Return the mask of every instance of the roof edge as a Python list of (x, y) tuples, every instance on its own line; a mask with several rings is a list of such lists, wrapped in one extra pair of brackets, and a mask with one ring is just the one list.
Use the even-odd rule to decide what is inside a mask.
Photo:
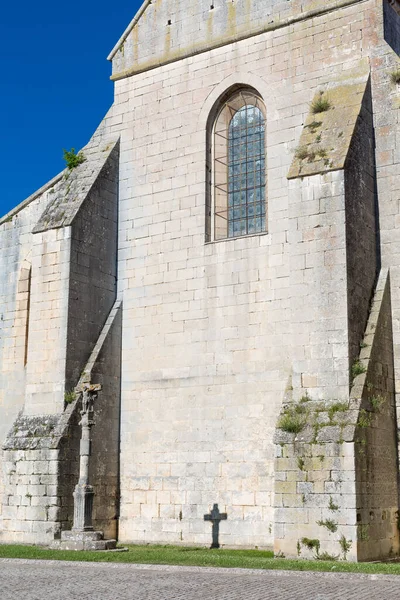
[(107, 60), (111, 61), (120, 47), (124, 42), (140, 18), (147, 8), (152, 2), (152, 0), (145, 0), (141, 7), (137, 12), (132, 20), (116, 44), (111, 51), (107, 58)]
[(17, 214), (32, 202), (55, 185), (59, 181), (60, 181), (66, 169), (65, 169), (50, 180), (40, 188), (19, 204), (8, 212), (7, 214), (0, 218), (0, 225), (6, 222)]
[[(63, 180), (59, 187), (58, 194), (63, 193), (62, 197), (56, 195), (53, 201), (47, 205), (33, 228), (32, 233), (36, 234), (42, 232), (72, 226), (78, 212), (83, 204), (92, 192), (94, 186), (106, 167), (109, 160), (114, 151), (118, 148), (120, 137), (119, 135), (103, 141), (108, 147), (101, 149), (99, 145), (96, 152), (70, 173), (70, 178)], [(85, 179), (87, 180), (88, 187), (83, 190), (70, 189), (71, 187)], [(70, 207), (69, 214), (65, 215), (66, 209), (66, 205)], [(73, 195), (75, 200), (70, 200)], [(91, 146), (85, 146), (83, 150)], [(65, 188), (63, 192), (63, 185)]]
[[(332, 5), (311, 9), (298, 16), (288, 17), (281, 21), (265, 24), (258, 27), (249, 32), (238, 34), (229, 39), (225, 39), (217, 43), (206, 43), (188, 51), (161, 61), (157, 59), (153, 61), (140, 66), (132, 66), (122, 71), (114, 73), (110, 76), (110, 81), (116, 81), (175, 62), (196, 55), (246, 39), (268, 32), (280, 29), (285, 28), (291, 25), (333, 12), (339, 9), (346, 8), (359, 3), (365, 3), (370, 0), (332, 0)], [(115, 55), (143, 14), (148, 6), (152, 4), (152, 0), (146, 0), (112, 51), (107, 58), (110, 62)], [(393, 1), (400, 2), (400, 0), (394, 0)]]

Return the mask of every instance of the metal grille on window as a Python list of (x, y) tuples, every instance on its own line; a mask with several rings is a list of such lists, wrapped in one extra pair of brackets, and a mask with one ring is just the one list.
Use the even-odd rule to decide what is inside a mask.
[(219, 114), (216, 125), (214, 141), (214, 239), (239, 236), (263, 232), (266, 228), (265, 171), (265, 121), (263, 105), (259, 98), (249, 92), (242, 91), (235, 94), (224, 106)]

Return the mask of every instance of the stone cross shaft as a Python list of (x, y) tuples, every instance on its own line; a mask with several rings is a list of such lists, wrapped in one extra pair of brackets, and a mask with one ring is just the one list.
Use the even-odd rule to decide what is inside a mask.
[(227, 513), (220, 513), (218, 506), (218, 504), (214, 504), (212, 509), (209, 514), (204, 515), (204, 521), (212, 521), (212, 543), (211, 548), (220, 548), (219, 539), (219, 525), (221, 520), (227, 520)]
[(74, 491), (74, 514), (73, 531), (93, 531), (92, 515), (94, 491), (89, 482), (89, 473), (91, 450), (91, 429), (94, 424), (93, 417), (93, 402), (98, 393), (101, 389), (101, 385), (98, 384), (94, 385), (85, 385), (82, 392), (81, 425), (82, 429), (80, 445), (80, 461), (79, 480)]

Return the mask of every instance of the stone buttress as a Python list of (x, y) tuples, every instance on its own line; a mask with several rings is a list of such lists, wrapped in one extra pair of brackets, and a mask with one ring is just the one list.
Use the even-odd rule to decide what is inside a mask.
[(121, 307), (116, 301), (117, 212), (119, 147), (117, 140), (100, 141), (95, 139), (82, 151), (86, 161), (75, 169), (67, 169), (47, 193), (48, 204), (33, 229), (31, 251), (29, 319), (26, 335), (26, 373), (25, 402), (3, 445), (3, 476), (4, 484), (1, 515), (0, 541), (15, 541), (33, 543), (50, 542), (59, 537), (61, 530), (71, 529), (73, 513), (73, 493), (78, 477), (80, 426), (80, 391), (85, 383), (101, 383), (102, 390), (96, 399), (94, 416), (93, 455), (90, 476), (95, 483), (96, 492), (93, 515), (95, 528), (103, 530), (108, 537), (117, 537), (119, 422)]

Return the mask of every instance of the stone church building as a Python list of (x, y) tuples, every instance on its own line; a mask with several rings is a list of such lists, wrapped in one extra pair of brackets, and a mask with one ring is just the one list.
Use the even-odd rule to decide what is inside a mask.
[(81, 393), (87, 384), (102, 385), (94, 406), (90, 479), (95, 491), (93, 514), (95, 528), (123, 542), (211, 545), (211, 523), (204, 518), (215, 504), (228, 517), (220, 523), (219, 542), (224, 547), (271, 548), (288, 556), (338, 556), (352, 560), (378, 559), (399, 552), (399, 473), (396, 409), (400, 394), (400, 0), (146, 0), (109, 56), (115, 88), (115, 102), (82, 152), (84, 162), (61, 173), (0, 220), (0, 542), (51, 543), (72, 526), (74, 486), (78, 483)]

